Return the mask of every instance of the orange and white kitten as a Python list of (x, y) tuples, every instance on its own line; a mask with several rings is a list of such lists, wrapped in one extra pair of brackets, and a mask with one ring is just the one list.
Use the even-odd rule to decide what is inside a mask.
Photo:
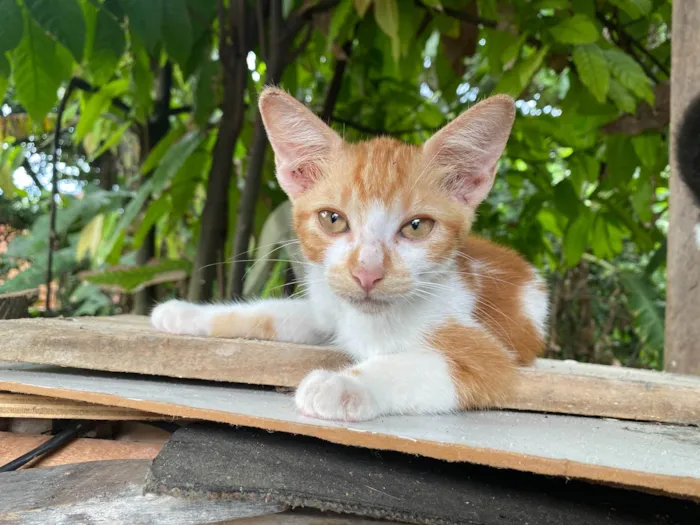
[(174, 300), (157, 306), (151, 316), (155, 328), (172, 333), (231, 338), (243, 337), (312, 344), (331, 343), (352, 357), (356, 364), (342, 371), (313, 370), (299, 385), (295, 397), (297, 407), (304, 415), (326, 419), (357, 421), (390, 414), (430, 414), (497, 405), (507, 397), (514, 383), (517, 364), (529, 364), (543, 347), (548, 309), (547, 286), (526, 261), (510, 250), (469, 235), (476, 208), (489, 192), (514, 120), (514, 101), (506, 96), (494, 96), (472, 107), (419, 147), (385, 137), (352, 144), (346, 142), (302, 104), (278, 88), (266, 88), (260, 96), (259, 107), (275, 154), (278, 181), (292, 201), (294, 226), (305, 258), (307, 298), (262, 300), (237, 304), (201, 305)]

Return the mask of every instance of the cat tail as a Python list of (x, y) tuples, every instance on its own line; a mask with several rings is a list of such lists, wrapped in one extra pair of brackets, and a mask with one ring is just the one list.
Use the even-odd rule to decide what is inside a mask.
[[(700, 93), (688, 107), (685, 112), (677, 132), (676, 149), (676, 155), (680, 176), (690, 191), (698, 206), (700, 206)], [(700, 251), (700, 214), (695, 229), (696, 246)]]

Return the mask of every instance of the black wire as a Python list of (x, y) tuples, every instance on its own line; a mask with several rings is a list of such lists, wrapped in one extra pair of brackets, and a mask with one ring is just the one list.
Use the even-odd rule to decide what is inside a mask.
[(80, 435), (90, 430), (94, 427), (94, 423), (89, 421), (80, 421), (63, 430), (55, 435), (50, 439), (32, 450), (21, 456), (0, 467), (0, 473), (14, 471), (28, 463), (37, 457), (54, 451), (76, 438)]

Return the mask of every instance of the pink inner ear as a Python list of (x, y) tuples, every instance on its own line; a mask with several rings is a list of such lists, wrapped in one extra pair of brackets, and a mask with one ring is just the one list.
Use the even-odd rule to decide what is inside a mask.
[(305, 164), (292, 167), (284, 167), (278, 168), (278, 180), (282, 188), (290, 197), (294, 198), (299, 196), (312, 187), (318, 176), (318, 172), (314, 168), (313, 164)]

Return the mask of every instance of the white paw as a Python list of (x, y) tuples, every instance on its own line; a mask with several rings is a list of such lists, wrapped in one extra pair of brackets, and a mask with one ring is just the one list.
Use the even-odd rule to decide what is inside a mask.
[(153, 326), (156, 330), (176, 334), (204, 336), (209, 336), (211, 331), (210, 324), (211, 317), (203, 306), (178, 300), (171, 300), (157, 306), (151, 313), (151, 321)]
[(312, 372), (303, 379), (298, 388), (295, 397), (297, 407), (306, 416), (330, 420), (363, 421), (372, 419), (378, 415), (378, 408), (369, 390), (356, 378), (338, 373), (321, 370), (317, 370)]

